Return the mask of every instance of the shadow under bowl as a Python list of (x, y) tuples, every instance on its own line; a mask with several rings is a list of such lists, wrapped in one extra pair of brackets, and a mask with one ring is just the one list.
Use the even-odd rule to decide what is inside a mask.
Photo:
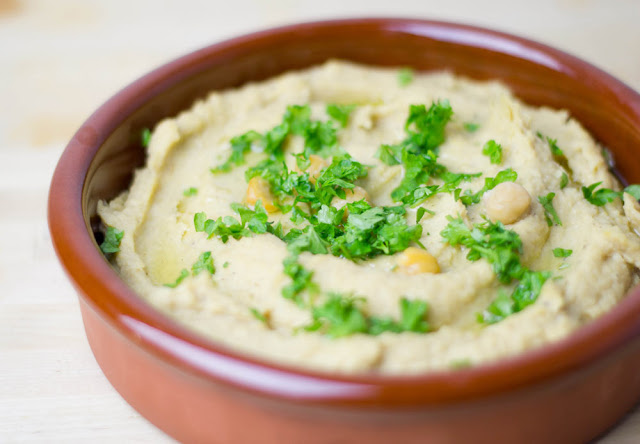
[(496, 79), (505, 83), (526, 103), (566, 109), (614, 154), (621, 177), (640, 183), (640, 96), (621, 82), (589, 64), (557, 50), (524, 39), (476, 27), (424, 20), (375, 18), (342, 20), (300, 24), (264, 31), (209, 46), (163, 66), (131, 84), (98, 109), (75, 134), (60, 159), (50, 189), (48, 216), (53, 243), (61, 262), (78, 292), (85, 329), (96, 360), (113, 386), (140, 413), (170, 435), (184, 442), (284, 443), (359, 442), (375, 443), (392, 442), (583, 442), (603, 432), (632, 407), (640, 395), (640, 290), (633, 290), (616, 308), (559, 342), (502, 361), (473, 368), (414, 376), (338, 375), (297, 369), (248, 357), (196, 335), (155, 310), (126, 286), (102, 255), (95, 240), (97, 201), (111, 199), (129, 186), (133, 171), (144, 162), (144, 151), (139, 142), (141, 130), (182, 111), (211, 90), (233, 87), (336, 58), (380, 66), (408, 66), (418, 70), (447, 70), (476, 79)]

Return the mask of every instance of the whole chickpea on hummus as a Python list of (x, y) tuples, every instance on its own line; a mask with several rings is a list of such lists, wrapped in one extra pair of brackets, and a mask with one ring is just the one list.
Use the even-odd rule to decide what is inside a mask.
[(563, 338), (577, 328), (613, 308), (640, 279), (640, 186), (620, 187), (595, 141), (567, 112), (526, 106), (499, 83), (474, 81), (443, 73), (422, 74), (331, 61), (323, 65), (212, 94), (175, 118), (162, 120), (151, 133), (146, 166), (137, 171), (130, 189), (97, 209), (106, 227), (102, 247), (126, 283), (150, 303), (179, 322), (224, 345), (277, 362), (329, 371), (406, 374), (475, 365), (513, 355)]

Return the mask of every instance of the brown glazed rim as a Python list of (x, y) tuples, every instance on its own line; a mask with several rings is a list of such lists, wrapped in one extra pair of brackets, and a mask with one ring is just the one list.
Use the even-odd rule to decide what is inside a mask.
[(111, 132), (131, 113), (153, 97), (171, 88), (190, 76), (221, 63), (238, 51), (246, 51), (256, 47), (256, 42), (294, 37), (298, 33), (320, 28), (355, 26), (390, 33), (412, 33), (430, 39), (507, 54), (538, 63), (541, 57), (600, 88), (605, 88), (628, 113), (631, 124), (640, 128), (640, 96), (624, 84), (590, 64), (545, 45), (502, 33), (471, 26), (413, 19), (368, 18), (306, 23), (272, 29), (228, 40), (199, 50), (160, 67), (131, 84), (99, 108), (82, 126), (64, 151), (54, 174), (49, 195), (48, 217), (53, 243), (62, 264), (79, 293), (108, 323), (143, 351), (159, 359), (158, 365), (169, 365), (185, 373), (213, 383), (270, 399), (316, 405), (388, 407), (426, 407), (477, 399), (529, 387), (578, 371), (609, 358), (640, 335), (640, 289), (636, 288), (613, 310), (583, 327), (563, 340), (495, 363), (454, 371), (445, 371), (412, 376), (385, 376), (373, 374), (344, 375), (311, 371), (272, 363), (245, 355), (210, 341), (182, 327), (147, 304), (122, 281), (101, 254), (89, 227), (83, 189), (92, 160)]

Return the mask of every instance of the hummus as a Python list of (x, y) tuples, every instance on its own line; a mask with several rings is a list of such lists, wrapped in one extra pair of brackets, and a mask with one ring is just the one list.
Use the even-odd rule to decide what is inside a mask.
[[(622, 191), (594, 139), (565, 111), (526, 106), (498, 82), (477, 82), (444, 73), (415, 74), (411, 81), (398, 82), (398, 71), (335, 61), (227, 91), (214, 92), (177, 117), (160, 122), (151, 134), (146, 166), (136, 172), (131, 188), (109, 203), (101, 202), (97, 210), (105, 225), (125, 232), (110, 259), (126, 283), (155, 307), (181, 323), (232, 349), (278, 362), (321, 370), (405, 374), (478, 364), (513, 355), (566, 337), (570, 332), (611, 309), (640, 279), (640, 211), (635, 197)], [(309, 111), (316, 128), (286, 132), (280, 150), (288, 172), (318, 190), (322, 172), (337, 156), (354, 161), (364, 169), (345, 189), (335, 185), (330, 205), (302, 201), (297, 218), (289, 208), (304, 195), (300, 190), (278, 195), (269, 181), (248, 183), (245, 172), (274, 154), (269, 145), (292, 104)], [(294, 249), (287, 233), (302, 229), (326, 216), (329, 207), (344, 209), (333, 223), (341, 231), (348, 223), (359, 228), (375, 219), (380, 227), (393, 218), (400, 245), (391, 234), (379, 249), (362, 255), (341, 237)], [(268, 212), (268, 230), (245, 228), (225, 239), (224, 232), (239, 215), (231, 206), (240, 203), (253, 210), (257, 195)], [(356, 217), (359, 209), (343, 205), (359, 200), (373, 208), (401, 208), (379, 216)], [(431, 171), (408, 184), (410, 164), (426, 157), (438, 160), (410, 174)], [(445, 112), (441, 141), (430, 107)], [(328, 116), (327, 104), (356, 106), (337, 107), (343, 116)], [(328, 143), (322, 129), (333, 128), (337, 141)], [(293, 154), (308, 151), (313, 162)], [(237, 164), (228, 160), (233, 151), (240, 156)], [(376, 240), (383, 238), (382, 228), (376, 228)], [(292, 281), (303, 284), (292, 291)]]

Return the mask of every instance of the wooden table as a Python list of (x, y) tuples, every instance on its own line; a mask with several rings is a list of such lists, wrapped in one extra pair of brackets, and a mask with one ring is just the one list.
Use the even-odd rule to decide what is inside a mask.
[[(417, 16), (472, 23), (523, 35), (569, 51), (607, 70), (640, 91), (640, 2), (636, 0), (619, 1), (571, 0), (524, 2), (517, 4), (513, 0), (487, 1), (366, 1), (366, 8), (341, 0), (304, 1), (288, 0), (261, 1), (235, 0), (231, 2), (87, 1), (78, 0), (36, 1), (0, 0), (0, 204), (0, 442), (84, 443), (89, 442), (169, 442), (173, 441), (135, 412), (110, 386), (94, 360), (84, 335), (75, 294), (60, 267), (52, 249), (45, 218), (48, 186), (53, 169), (68, 139), (87, 116), (118, 89), (154, 67), (181, 54), (233, 35), (288, 22), (338, 17), (374, 15)], [(604, 443), (640, 442), (640, 412), (638, 408), (600, 441)]]

